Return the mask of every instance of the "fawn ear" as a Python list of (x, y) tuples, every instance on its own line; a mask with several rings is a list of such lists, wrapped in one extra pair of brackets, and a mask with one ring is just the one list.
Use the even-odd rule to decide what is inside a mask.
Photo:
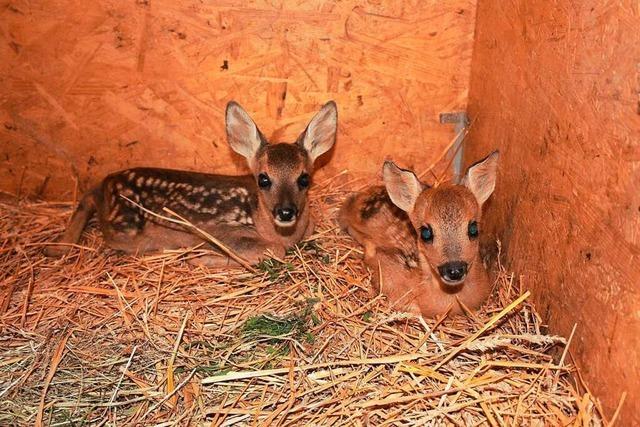
[(401, 169), (391, 161), (385, 161), (383, 168), (383, 178), (387, 191), (392, 202), (399, 208), (408, 213), (412, 212), (416, 202), (423, 189), (423, 187), (418, 178), (412, 171)]
[(331, 149), (335, 142), (337, 129), (337, 107), (335, 101), (328, 101), (312, 119), (305, 130), (298, 139), (298, 143), (307, 153), (313, 163), (317, 158)]
[(266, 141), (254, 122), (243, 108), (236, 101), (231, 101), (227, 104), (226, 111), (226, 129), (228, 142), (234, 151), (243, 156), (249, 161), (253, 160), (261, 147), (266, 145)]
[(495, 187), (496, 178), (499, 155), (499, 151), (494, 151), (485, 158), (469, 167), (463, 179), (462, 184), (468, 188), (474, 195), (480, 207), (488, 199), (493, 192)]

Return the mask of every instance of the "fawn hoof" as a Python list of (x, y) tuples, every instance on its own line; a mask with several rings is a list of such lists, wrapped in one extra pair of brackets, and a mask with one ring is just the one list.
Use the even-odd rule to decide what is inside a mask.
[(67, 254), (71, 251), (71, 246), (65, 245), (51, 245), (45, 247), (43, 251), (44, 255), (48, 257), (59, 258)]
[(197, 267), (215, 268), (216, 267), (225, 267), (231, 265), (233, 265), (228, 257), (224, 256), (208, 255), (188, 259), (187, 262), (190, 265)]

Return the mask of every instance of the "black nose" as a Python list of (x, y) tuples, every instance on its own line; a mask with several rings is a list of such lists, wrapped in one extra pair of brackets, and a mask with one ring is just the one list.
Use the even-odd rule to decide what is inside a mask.
[(466, 262), (458, 261), (444, 263), (437, 268), (442, 278), (448, 281), (455, 282), (459, 281), (465, 277), (467, 273), (468, 264)]
[(283, 208), (278, 208), (276, 211), (278, 219), (284, 222), (288, 222), (292, 220), (295, 216), (297, 212), (296, 208), (294, 207), (285, 207)]

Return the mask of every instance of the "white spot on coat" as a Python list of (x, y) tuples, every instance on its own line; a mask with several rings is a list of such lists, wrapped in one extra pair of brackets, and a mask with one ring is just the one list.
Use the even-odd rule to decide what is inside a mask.
[(113, 209), (110, 213), (107, 219), (108, 219), (109, 222), (113, 222), (116, 217), (118, 216), (119, 212), (119, 205), (115, 205)]

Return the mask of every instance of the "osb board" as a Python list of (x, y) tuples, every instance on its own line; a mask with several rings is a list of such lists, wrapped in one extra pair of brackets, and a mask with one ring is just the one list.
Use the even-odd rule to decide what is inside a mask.
[(347, 168), (351, 173), (375, 174), (386, 157), (393, 157), (408, 167), (429, 164), (453, 136), (452, 126), (438, 124), (438, 113), (466, 107), (475, 16), (475, 0), (459, 0), (440, 2), (380, 0), (314, 1), (241, 1), (100, 0), (88, 2), (79, 0), (19, 1), (0, 2), (0, 181), (0, 190), (23, 194), (40, 193), (43, 197), (69, 199), (76, 180), (81, 190), (112, 170), (139, 165), (146, 165), (235, 174), (243, 170), (243, 161), (227, 147), (222, 116), (226, 102), (235, 98), (251, 113), (265, 134), (277, 140), (293, 140), (322, 103), (332, 98), (338, 102), (340, 123), (338, 144), (324, 173), (334, 174)]
[(497, 190), (485, 216), (487, 229), (502, 240), (511, 267), (526, 276), (543, 315), (557, 333), (567, 333), (577, 324), (576, 334), (571, 347), (593, 392), (602, 399), (610, 416), (624, 393), (628, 391), (621, 425), (640, 425), (640, 272), (638, 268), (640, 253), (640, 91), (640, 13), (637, 1), (600, 2), (596, 1), (506, 2), (496, 1), (479, 2), (469, 109), (474, 122), (466, 161), (470, 162), (498, 147), (502, 153)]

